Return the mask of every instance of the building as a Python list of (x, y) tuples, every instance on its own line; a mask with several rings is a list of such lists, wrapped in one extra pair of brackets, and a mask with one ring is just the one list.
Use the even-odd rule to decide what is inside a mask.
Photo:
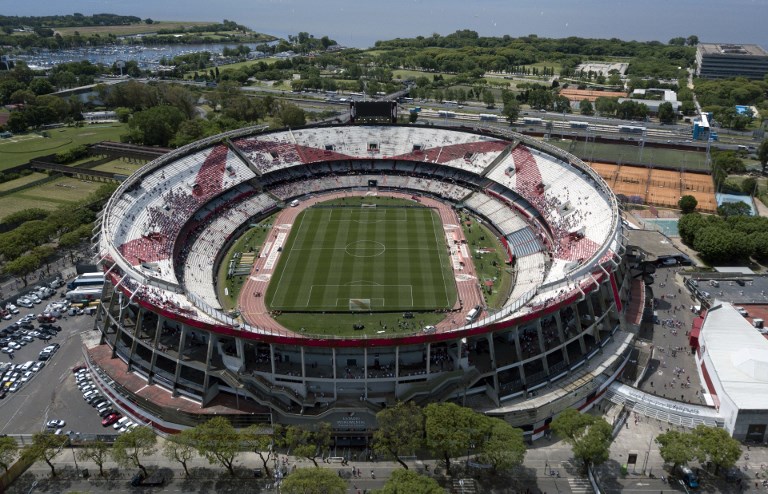
[[(226, 415), (238, 426), (253, 423), (332, 423), (337, 446), (365, 445), (375, 426), (376, 412), (399, 401), (456, 401), (521, 427), (531, 441), (543, 435), (551, 418), (567, 407), (589, 410), (623, 370), (630, 356), (632, 334), (622, 329), (621, 321), (631, 281), (624, 258), (624, 239), (617, 200), (599, 175), (573, 155), (523, 135), (498, 129), (368, 125), (316, 127), (266, 133), (262, 127), (233, 131), (185, 146), (148, 163), (123, 183), (103, 209), (97, 248), (108, 279), (95, 322), (100, 337), (85, 346), (86, 360), (100, 386), (127, 414), (168, 433), (191, 426), (215, 415)], [(466, 307), (448, 313), (445, 320), (424, 331), (370, 337), (324, 338), (285, 329), (266, 312), (236, 319), (223, 311), (216, 296), (214, 267), (221, 263), (224, 248), (251, 224), (274, 213), (295, 211), (305, 204), (337, 193), (390, 195), (462, 208), (490, 225), (514, 262), (515, 284), (504, 307), (465, 322)], [(466, 301), (478, 296), (478, 280), (462, 275), (460, 264), (474, 262), (469, 254), (453, 264), (458, 291)], [(256, 262), (253, 283), (268, 283), (277, 247)], [(291, 228), (278, 219), (275, 228)]]
[(694, 328), (693, 333), (699, 332), (696, 360), (702, 383), (706, 386), (708, 393), (724, 422), (724, 427), (735, 439), (761, 443), (768, 439), (768, 395), (764, 392), (768, 381), (768, 339), (747, 320), (741, 311), (729, 303), (716, 300), (708, 311), (700, 329)]
[(760, 46), (752, 44), (719, 44), (703, 43), (697, 45), (696, 60), (697, 67), (696, 76), (704, 78), (715, 79), (737, 77), (745, 77), (751, 79), (762, 80), (768, 72), (768, 52)]
[[(669, 102), (672, 106), (674, 112), (678, 113), (680, 109), (681, 103), (677, 100), (677, 96), (676, 92), (668, 89), (635, 89), (632, 93), (630, 98), (619, 98), (619, 103), (626, 101), (631, 101), (644, 104), (648, 107), (650, 113), (657, 114), (662, 103)], [(655, 98), (645, 97), (652, 95), (659, 96)]]

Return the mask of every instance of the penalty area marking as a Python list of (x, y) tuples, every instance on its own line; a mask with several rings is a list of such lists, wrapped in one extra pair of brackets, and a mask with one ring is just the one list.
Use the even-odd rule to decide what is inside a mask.
[[(397, 287), (400, 290), (408, 290), (410, 294), (410, 306), (414, 307), (413, 285), (384, 285), (373, 282), (362, 280), (340, 285), (311, 285), (308, 294), (307, 301), (304, 307), (309, 307), (312, 299), (312, 293), (315, 287), (326, 289), (329, 288), (350, 288), (348, 287), (362, 288), (364, 292), (366, 287), (379, 288)], [(366, 299), (374, 300), (378, 299), (385, 300), (383, 297), (368, 297), (360, 296), (358, 297), (345, 297), (337, 298), (334, 306), (338, 307), (339, 301), (344, 299), (348, 305), (350, 300), (354, 298), (359, 299)]]

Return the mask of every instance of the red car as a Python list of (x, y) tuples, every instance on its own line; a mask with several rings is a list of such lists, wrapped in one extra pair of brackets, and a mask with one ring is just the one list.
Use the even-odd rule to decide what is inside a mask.
[(121, 417), (121, 413), (115, 412), (105, 417), (102, 421), (102, 426), (106, 427), (113, 424), (118, 421)]
[(42, 314), (37, 317), (37, 321), (40, 323), (51, 323), (56, 322), (56, 318), (51, 315), (46, 313), (47, 314)]
[(79, 372), (78, 371), (87, 369), (86, 365), (82, 364), (78, 364), (72, 368), (72, 372), (75, 373)]

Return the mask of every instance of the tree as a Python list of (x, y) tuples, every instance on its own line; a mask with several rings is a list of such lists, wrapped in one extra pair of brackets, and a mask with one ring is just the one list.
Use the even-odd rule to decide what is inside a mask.
[(689, 35), (686, 41), (689, 46), (694, 46), (698, 45), (699, 41), (699, 40), (698, 36), (694, 35)]
[(483, 93), (483, 101), (487, 109), (488, 108), (494, 108), (495, 106), (495, 98), (492, 92), (491, 91), (486, 89)]
[(18, 445), (15, 439), (6, 435), (7, 436), (0, 437), (0, 466), (2, 466), (7, 474), (10, 465), (14, 462), (18, 454)]
[(430, 403), (424, 410), (425, 420), (426, 445), (433, 455), (441, 458), (445, 464), (446, 472), (450, 474), (451, 459), (462, 455), (471, 447), (481, 445), (486, 434), (487, 424), (483, 415), (479, 414), (468, 408), (462, 407), (453, 403), (447, 402), (445, 403)]
[(283, 480), (280, 487), (280, 492), (287, 494), (343, 494), (347, 492), (347, 483), (330, 469), (320, 468), (302, 468), (294, 471)]
[(520, 106), (516, 99), (505, 99), (503, 108), (502, 113), (507, 119), (510, 124), (513, 124), (519, 118), (520, 110)]
[(594, 109), (592, 104), (588, 99), (584, 99), (580, 101), (579, 105), (580, 113), (583, 115), (587, 115), (587, 116), (595, 114), (594, 113)]
[(694, 196), (690, 195), (685, 195), (678, 201), (678, 205), (681, 210), (683, 214), (688, 214), (693, 212), (697, 206), (698, 202)]
[(186, 476), (189, 476), (188, 466), (187, 464), (194, 456), (196, 452), (196, 447), (193, 429), (184, 429), (178, 433), (167, 437), (163, 445), (163, 449), (162, 453), (164, 457), (171, 461), (177, 462), (181, 464), (184, 470)]
[(420, 408), (414, 402), (399, 402), (393, 407), (386, 408), (376, 413), (378, 428), (374, 433), (374, 449), (377, 453), (383, 454), (401, 464), (406, 469), (410, 468), (400, 457), (403, 453), (414, 453), (421, 445), (424, 434), (424, 417)]
[(739, 216), (748, 216), (752, 214), (752, 210), (750, 206), (746, 203), (742, 201), (738, 201), (734, 202), (724, 202), (722, 205), (718, 206), (717, 211), (720, 216), (726, 217)]
[(418, 112), (412, 111), (410, 111), (409, 114), (409, 123), (414, 124), (412, 123), (416, 123), (417, 120), (419, 115)]
[(8, 274), (22, 279), (25, 287), (27, 284), (27, 276), (37, 270), (40, 266), (40, 259), (31, 254), (27, 254), (7, 262), (4, 268), (4, 272)]
[(243, 430), (241, 434), (243, 441), (251, 451), (258, 455), (261, 460), (266, 476), (271, 478), (271, 473), (268, 466), (270, 460), (274, 453), (274, 434), (272, 429), (258, 424), (254, 424)]
[(436, 480), (430, 477), (424, 476), (412, 471), (404, 470), (392, 471), (392, 474), (382, 489), (378, 492), (381, 494), (442, 494), (446, 491), (440, 486)]
[(764, 174), (768, 173), (768, 138), (762, 141), (758, 148), (757, 153), (758, 160), (760, 161), (762, 168), (762, 173)]
[(306, 125), (306, 114), (304, 110), (293, 104), (282, 104), (278, 116), (280, 122), (283, 127), (296, 127)]
[(218, 463), (225, 467), (230, 474), (234, 476), (234, 460), (239, 454), (240, 437), (238, 433), (229, 421), (223, 417), (216, 417), (208, 421), (195, 427), (190, 433), (196, 442), (198, 453), (206, 458), (210, 464)]
[(184, 114), (178, 108), (167, 105), (160, 105), (135, 113), (128, 123), (130, 137), (135, 142), (150, 146), (168, 146), (169, 142), (173, 137), (180, 125), (185, 119)]
[(563, 412), (552, 421), (551, 427), (556, 434), (561, 437), (566, 443), (571, 445), (574, 457), (582, 462), (584, 471), (591, 465), (598, 465), (607, 461), (611, 442), (611, 426), (604, 419), (581, 413), (575, 409), (569, 408)]
[(7, 128), (14, 133), (21, 133), (26, 131), (28, 126), (25, 117), (21, 111), (14, 111), (10, 113), (10, 114), (6, 123)]
[(758, 187), (758, 183), (756, 178), (752, 177), (748, 177), (741, 182), (741, 188), (742, 192), (750, 196), (757, 195)]
[(668, 124), (673, 123), (675, 119), (675, 114), (674, 109), (671, 102), (664, 102), (659, 105), (658, 115), (660, 122)]
[(715, 467), (715, 476), (719, 473), (720, 469), (727, 469), (734, 466), (742, 453), (740, 443), (731, 437), (727, 431), (723, 429), (699, 424), (690, 434), (694, 437), (694, 441), (698, 444), (700, 462), (710, 461)]
[(509, 470), (522, 464), (527, 450), (524, 439), (522, 430), (513, 427), (504, 420), (496, 418), (489, 418), (490, 426), (490, 433), (488, 438), (482, 446), (479, 456), (481, 462), (490, 464), (494, 473)]
[(69, 438), (65, 435), (57, 435), (47, 432), (41, 432), (33, 434), (32, 443), (22, 451), (22, 456), (33, 461), (43, 460), (47, 463), (51, 470), (51, 475), (55, 477), (56, 473), (55, 467), (52, 461), (58, 454), (62, 447), (64, 447)]
[(137, 467), (143, 472), (144, 476), (148, 476), (147, 470), (141, 462), (142, 457), (154, 454), (156, 450), (157, 437), (152, 429), (146, 426), (140, 426), (122, 434), (114, 441), (112, 449), (112, 456), (115, 462), (122, 466)]
[(326, 421), (311, 429), (309, 425), (289, 425), (280, 431), (280, 443), (291, 450), (292, 454), (309, 459), (313, 462), (316, 467), (319, 467), (316, 460), (317, 456), (322, 455), (325, 450), (330, 447), (332, 428)]
[(657, 436), (655, 442), (660, 446), (659, 451), (660, 455), (664, 461), (673, 465), (673, 471), (679, 465), (685, 465), (697, 457), (697, 451), (694, 443), (693, 438), (690, 434), (672, 430)]
[(95, 440), (97, 441), (89, 441), (83, 444), (81, 448), (78, 449), (77, 457), (82, 461), (92, 461), (99, 467), (99, 474), (102, 478), (104, 475), (103, 466), (109, 458), (111, 454), (111, 448), (107, 442)]

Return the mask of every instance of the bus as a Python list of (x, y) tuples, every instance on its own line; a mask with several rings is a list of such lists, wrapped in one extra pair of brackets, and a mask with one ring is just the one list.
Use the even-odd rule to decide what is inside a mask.
[(437, 112), (439, 117), (448, 118), (455, 118), (456, 114), (454, 112), (450, 111), (441, 110)]
[(66, 300), (73, 304), (81, 304), (100, 299), (102, 295), (102, 287), (81, 287), (74, 290), (68, 291), (65, 296)]
[(524, 124), (531, 125), (542, 125), (543, 123), (542, 119), (538, 118), (530, 117), (525, 117), (523, 120)]
[(70, 290), (73, 290), (79, 287), (95, 286), (99, 285), (103, 285), (105, 280), (105, 274), (97, 272), (92, 273), (85, 273), (79, 276), (67, 284), (67, 288)]
[(588, 128), (588, 122), (578, 121), (571, 121), (570, 123), (570, 127), (573, 128), (584, 129)]
[(621, 125), (617, 125), (619, 132), (625, 133), (644, 134), (647, 129), (641, 126)]
[(497, 121), (498, 117), (497, 115), (493, 114), (480, 114), (479, 117), (481, 121)]

